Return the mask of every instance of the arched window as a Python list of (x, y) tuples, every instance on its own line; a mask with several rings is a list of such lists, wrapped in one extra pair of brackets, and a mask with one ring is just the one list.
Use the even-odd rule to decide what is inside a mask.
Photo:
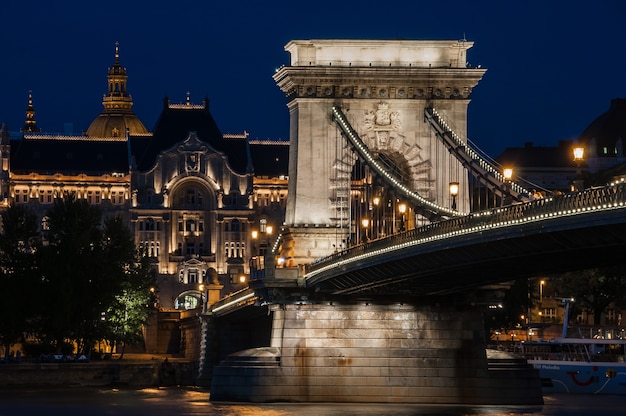
[(175, 308), (179, 310), (186, 310), (198, 308), (202, 305), (202, 294), (199, 292), (193, 292), (189, 291), (191, 292), (186, 292), (178, 296), (175, 301)]

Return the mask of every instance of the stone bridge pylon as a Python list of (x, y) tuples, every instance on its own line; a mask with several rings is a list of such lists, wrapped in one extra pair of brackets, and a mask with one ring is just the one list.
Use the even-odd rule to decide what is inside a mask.
[(462, 137), (467, 137), (467, 110), (472, 90), (487, 70), (468, 66), (466, 55), (473, 42), (463, 40), (435, 41), (393, 40), (296, 40), (288, 43), (285, 48), (291, 55), (290, 65), (281, 67), (274, 76), (276, 83), (287, 96), (290, 115), (290, 135), (289, 186), (282, 255), (290, 266), (306, 264), (345, 246), (359, 221), (350, 200), (356, 196), (351, 188), (351, 178), (358, 158), (333, 121), (332, 106), (340, 107), (371, 153), (391, 163), (401, 174), (405, 185), (425, 199), (440, 206), (450, 206), (449, 184), (457, 181), (461, 188), (456, 202), (459, 211), (469, 211), (468, 176), (466, 170), (441, 143), (424, 119), (424, 108), (435, 106)]

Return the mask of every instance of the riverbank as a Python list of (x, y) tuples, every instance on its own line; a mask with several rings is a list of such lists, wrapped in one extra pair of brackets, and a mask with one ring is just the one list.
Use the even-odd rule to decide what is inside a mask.
[(140, 354), (127, 354), (121, 361), (115, 356), (108, 360), (84, 362), (38, 362), (25, 360), (18, 362), (0, 364), (0, 387), (7, 388), (29, 388), (62, 386), (67, 387), (73, 386), (80, 387), (122, 387), (139, 388), (159, 386), (194, 386), (197, 377), (198, 363), (168, 355)]

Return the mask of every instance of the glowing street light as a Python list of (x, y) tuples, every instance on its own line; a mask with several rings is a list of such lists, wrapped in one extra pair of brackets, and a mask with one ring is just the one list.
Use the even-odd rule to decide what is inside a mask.
[(362, 218), (361, 223), (363, 230), (363, 241), (364, 243), (368, 241), (369, 240), (368, 235), (368, 230), (370, 225), (370, 221), (369, 218), (365, 217), (366, 218)]
[(373, 221), (372, 224), (373, 228), (374, 226), (373, 238), (379, 238), (380, 230), (380, 221), (379, 217), (380, 213), (379, 206), (381, 202), (381, 200), (380, 196), (374, 196), (372, 201), (374, 210), (374, 215), (376, 220), (374, 225)]
[(577, 168), (576, 172), (576, 176), (573, 182), (573, 188), (572, 190), (576, 191), (580, 191), (584, 190), (584, 183), (582, 175), (581, 165), (584, 159), (584, 147), (580, 146), (575, 146), (573, 149), (574, 160), (576, 164)]
[(510, 191), (510, 182), (513, 176), (513, 168), (504, 168), (503, 171), (504, 182), (503, 187), (502, 205), (510, 205), (512, 202)]
[(546, 283), (545, 280), (541, 280), (540, 283), (540, 302), (542, 305), (543, 297), (543, 287), (545, 284)]
[(398, 210), (401, 215), (400, 229), (400, 233), (401, 232), (405, 231), (405, 214), (407, 209), (407, 205), (404, 203), (402, 203), (398, 205)]
[(451, 207), (452, 211), (457, 209), (456, 202), (456, 197), (458, 196), (459, 192), (459, 182), (450, 182), (449, 187), (449, 191), (452, 198), (452, 203)]
[(201, 283), (198, 287), (200, 294), (200, 301), (202, 305), (202, 312), (205, 313), (207, 312), (208, 294), (208, 287), (205, 285)]
[(574, 161), (579, 162), (580, 162), (583, 160), (584, 156), (584, 147), (580, 146), (577, 146), (573, 148)]

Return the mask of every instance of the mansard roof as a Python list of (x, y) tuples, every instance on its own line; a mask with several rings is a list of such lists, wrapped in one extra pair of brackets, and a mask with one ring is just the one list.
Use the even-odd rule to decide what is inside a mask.
[(230, 166), (238, 173), (246, 173), (248, 165), (247, 143), (245, 137), (240, 135), (226, 136), (222, 134), (211, 114), (208, 107), (208, 99), (205, 99), (202, 105), (192, 105), (189, 100), (184, 104), (171, 104), (166, 96), (164, 103), (164, 108), (154, 127), (152, 137), (131, 137), (131, 151), (139, 171), (147, 171), (153, 166), (159, 153), (185, 140), (191, 132), (196, 132), (199, 139), (207, 143), (213, 148), (223, 153), (227, 156)]
[(562, 140), (555, 146), (550, 147), (544, 146), (534, 146), (532, 142), (525, 143), (524, 147), (510, 147), (505, 149), (500, 155), (495, 158), (498, 163), (504, 166), (512, 166), (525, 169), (532, 168), (568, 168), (575, 167), (575, 162), (573, 161), (572, 152), (573, 142), (568, 140)]
[(11, 140), (11, 172), (19, 174), (25, 174), (36, 173), (48, 175), (57, 174), (76, 175), (80, 174), (95, 175), (110, 174), (114, 172), (127, 174), (129, 171), (127, 143), (123, 140), (100, 140), (79, 136), (65, 136), (33, 135)]
[[(614, 150), (619, 140), (626, 141), (626, 98), (616, 98), (611, 101), (609, 110), (599, 116), (588, 125), (580, 136), (579, 141), (589, 146), (595, 140), (596, 149), (587, 149), (587, 152), (601, 157), (616, 157)], [(603, 150), (604, 146), (612, 150), (605, 153)]]
[(289, 146), (289, 141), (255, 140), (250, 140), (248, 143), (249, 145), (253, 168), (255, 176), (260, 177), (274, 178), (282, 176), (288, 176)]

